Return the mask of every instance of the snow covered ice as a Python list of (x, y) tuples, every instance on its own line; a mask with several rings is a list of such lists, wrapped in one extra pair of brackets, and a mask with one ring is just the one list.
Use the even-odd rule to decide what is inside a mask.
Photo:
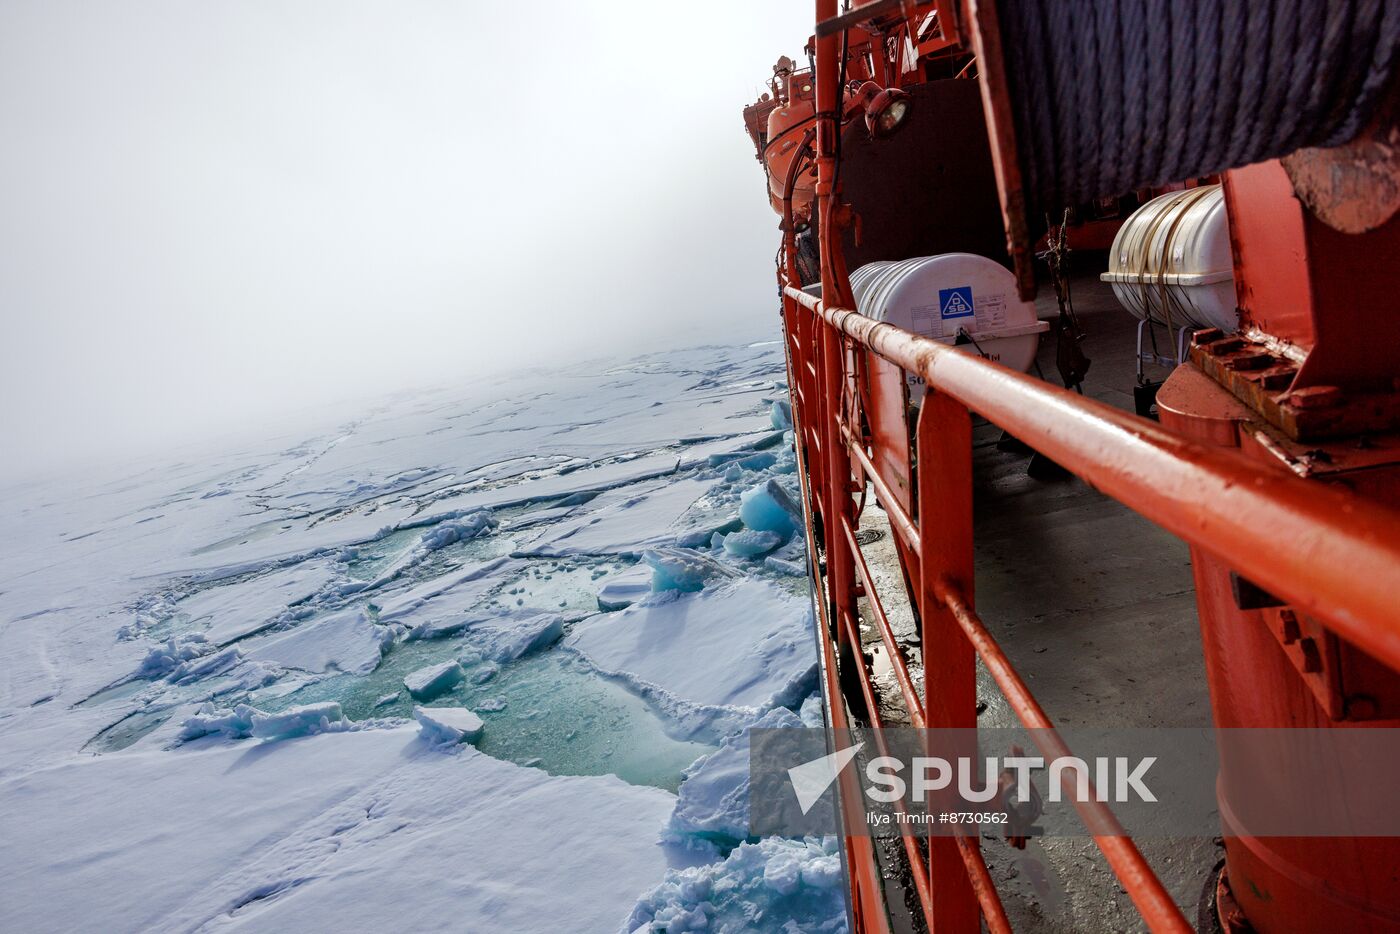
[(472, 711), (458, 707), (448, 707), (426, 708), (420, 706), (414, 708), (413, 715), (420, 725), (420, 732), (429, 742), (451, 744), (464, 742), (473, 743), (479, 739), (484, 729), (484, 724), (480, 717)]
[(466, 676), (462, 666), (455, 661), (449, 661), (417, 670), (405, 677), (403, 683), (408, 692), (417, 700), (430, 700), (449, 691), (463, 681)]
[(747, 729), (810, 721), (816, 668), (780, 347), (705, 347), (394, 398), (352, 420), (270, 437), (237, 450), (182, 451), (179, 463), (147, 463), (0, 489), (0, 838), (19, 858), (0, 871), (0, 930), (341, 930), (472, 927), (484, 931), (758, 930), (844, 931), (846, 916), (839, 858), (828, 842), (747, 839)]

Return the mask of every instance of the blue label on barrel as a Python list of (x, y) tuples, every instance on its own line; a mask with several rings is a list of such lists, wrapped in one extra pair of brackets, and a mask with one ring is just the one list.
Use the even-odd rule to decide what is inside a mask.
[(972, 291), (971, 286), (952, 288), (939, 290), (939, 303), (941, 311), (941, 318), (946, 319), (965, 317), (974, 315)]

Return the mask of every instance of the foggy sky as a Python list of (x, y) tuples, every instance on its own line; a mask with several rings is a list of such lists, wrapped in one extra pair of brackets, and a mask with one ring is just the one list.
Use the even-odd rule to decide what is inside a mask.
[(796, 57), (810, 29), (811, 4), (792, 0), (503, 4), (440, 0), (6, 0), (0, 4), (0, 323), (0, 475), (16, 475), (134, 452), (160, 454), (187, 440), (244, 429), (278, 413), (506, 368), (629, 350), (777, 335), (772, 259), (777, 228), (741, 117), (780, 53)]

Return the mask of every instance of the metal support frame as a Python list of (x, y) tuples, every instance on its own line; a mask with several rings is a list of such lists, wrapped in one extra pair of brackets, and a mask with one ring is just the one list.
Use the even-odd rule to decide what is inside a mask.
[[(839, 70), (843, 31), (881, 11), (910, 12), (907, 2), (871, 2), (839, 17), (836, 0), (815, 0), (815, 122), (789, 167), (788, 192), (810, 146), (814, 151), (822, 299), (799, 290), (791, 196), (784, 202), (784, 264), (778, 271), (810, 569), (817, 605), (823, 690), (836, 742), (846, 742), (847, 701), (864, 701), (866, 721), (878, 731), (881, 725), (877, 694), (860, 650), (858, 598), (864, 596), (893, 667), (898, 693), (915, 728), (975, 727), (975, 665), (979, 658), (1047, 757), (1069, 754), (1050, 720), (976, 613), (973, 600), (970, 413), (978, 413), (1051, 460), (1191, 544), (1194, 555), (1218, 559), (1391, 670), (1400, 670), (1400, 620), (1392, 596), (1400, 590), (1400, 513), (1345, 488), (1310, 482), (1269, 465), (853, 312), (841, 242), (851, 215), (838, 190)], [(976, 54), (1008, 241), (1023, 297), (1034, 293), (1021, 188), (994, 7), (988, 0), (936, 3), (942, 41), (961, 43)], [(925, 922), (936, 933), (1010, 930), (974, 836), (931, 837), (926, 848), (908, 836), (903, 840)], [(922, 698), (913, 682), (855, 533), (860, 521), (853, 495), (870, 486), (887, 514), (920, 620), (926, 669)], [(1080, 816), (1119, 881), (1152, 931), (1192, 930), (1145, 859), (1105, 804), (1079, 804)], [(862, 378), (889, 364), (924, 378), (927, 387), (914, 438), (866, 437), (861, 416)], [(849, 874), (852, 915), (858, 931), (888, 931), (883, 882), (870, 838), (854, 830), (859, 792), (846, 772), (838, 788), (846, 823), (843, 852)], [(1187, 329), (1179, 331), (1175, 359), (1143, 352), (1143, 322), (1138, 331), (1138, 368), (1146, 357), (1169, 366), (1186, 358)], [(892, 477), (880, 469), (893, 462), (907, 468)], [(859, 687), (860, 697), (842, 692), (842, 683)]]
[[(1301, 606), (1392, 667), (1400, 667), (1400, 626), (1390, 597), (1400, 586), (1400, 515), (1343, 490), (1328, 489), (1269, 469), (1231, 451), (1207, 447), (1147, 421), (845, 309), (834, 308), (789, 285), (783, 293), (798, 434), (804, 441), (803, 464), (819, 435), (806, 426), (819, 421), (829, 488), (809, 495), (803, 467), (804, 504), (821, 510), (828, 569), (823, 577), (811, 563), (822, 606), (822, 633), (835, 632), (873, 711), (873, 690), (858, 651), (854, 603), (857, 578), (872, 609), (915, 727), (975, 726), (974, 659), (979, 656), (1024, 724), (1046, 740), (1046, 755), (1068, 755), (1045, 714), (973, 609), (970, 410), (980, 413), (1122, 502), (1210, 553), (1228, 555), (1251, 580)], [(914, 440), (918, 480), (917, 523), (889, 494), (853, 426), (842, 421), (842, 395), (853, 357), (837, 351), (848, 340), (926, 378), (928, 387)], [(870, 479), (898, 537), (917, 559), (916, 583), (927, 669), (922, 709), (853, 532), (851, 461)], [(1005, 918), (973, 838), (930, 839), (926, 883), (917, 890), (934, 930), (977, 931), (979, 917), (1000, 931)], [(1190, 931), (1190, 926), (1108, 808), (1091, 801), (1080, 812), (1113, 871), (1153, 931)], [(885, 930), (879, 876), (867, 843), (847, 838), (853, 897), (861, 930)], [(846, 724), (845, 701), (838, 686), (836, 654), (826, 639), (825, 690), (837, 730)], [(1315, 544), (1291, 555), (1267, 545), (1283, 538)], [(817, 372), (821, 374), (820, 408), (810, 405)], [(821, 367), (814, 372), (806, 364), (819, 346)]]

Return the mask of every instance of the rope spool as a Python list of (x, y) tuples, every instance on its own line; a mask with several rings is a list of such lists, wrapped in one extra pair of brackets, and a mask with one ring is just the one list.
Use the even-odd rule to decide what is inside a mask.
[(1051, 206), (1075, 204), (1144, 187), (1188, 179), (1290, 153), (1302, 147), (1335, 146), (1351, 140), (1365, 127), (1394, 79), (1400, 55), (1400, 0), (997, 0), (1018, 147), (1026, 191), (1040, 201), (1030, 217)]

